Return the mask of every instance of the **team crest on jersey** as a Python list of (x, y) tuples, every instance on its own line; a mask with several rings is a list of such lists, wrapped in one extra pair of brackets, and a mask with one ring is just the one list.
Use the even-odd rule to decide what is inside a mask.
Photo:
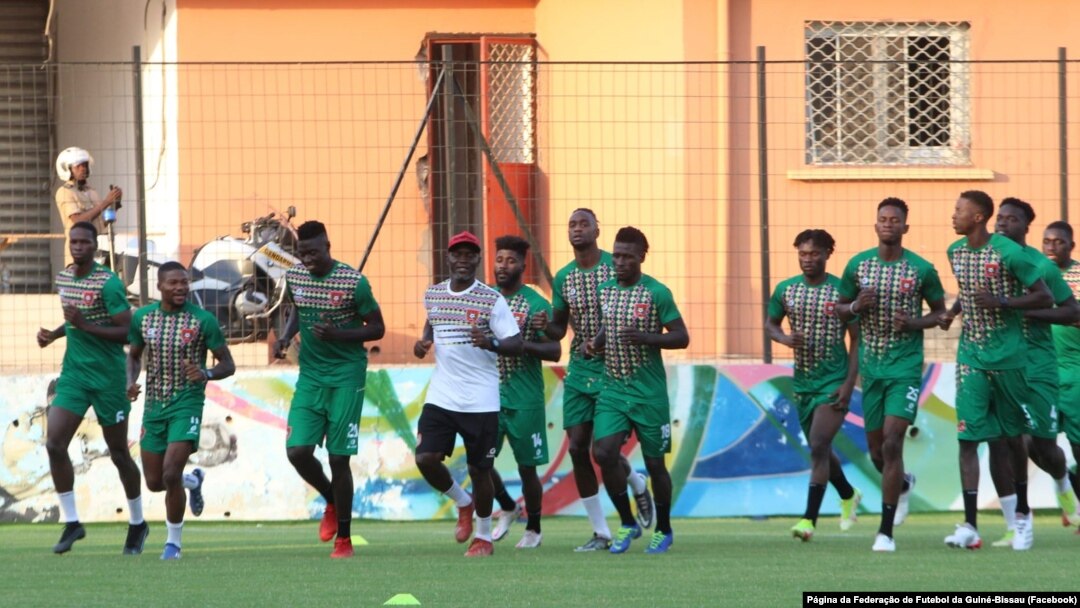
[(795, 306), (795, 302), (796, 303), (794, 298), (788, 298), (786, 301), (786, 305), (790, 308)]
[(649, 303), (638, 303), (634, 305), (634, 317), (637, 319), (643, 319), (647, 318), (649, 307)]
[(82, 300), (85, 305), (89, 305), (93, 304), (94, 298), (94, 293), (89, 291), (84, 291), (82, 295)]
[(344, 299), (345, 293), (342, 291), (330, 291), (329, 294), (329, 298), (331, 305), (336, 306), (340, 306)]
[(157, 340), (159, 333), (158, 328), (153, 327), (147, 328), (145, 333), (147, 339), (152, 340)]
[(835, 312), (836, 302), (830, 301), (824, 303), (824, 314), (828, 316), (835, 316)]
[(999, 276), (1000, 272), (1000, 264), (995, 262), (990, 263), (986, 263), (984, 266), (984, 270), (986, 278), (993, 278)]
[(479, 319), (480, 315), (480, 311), (476, 309), (467, 309), (465, 313), (466, 321), (471, 325), (476, 325)]
[(191, 343), (194, 339), (196, 335), (195, 330), (191, 328), (185, 328), (181, 330), (181, 340), (182, 344), (187, 344)]
[(912, 278), (902, 278), (899, 283), (900, 293), (905, 294), (909, 294), (913, 293), (915, 286), (915, 280)]
[(519, 327), (523, 327), (526, 323), (527, 317), (526, 313), (522, 312), (514, 312), (513, 314), (519, 326)]
[(567, 289), (566, 293), (567, 297), (572, 298), (576, 296), (577, 292), (576, 288), (570, 287), (572, 288)]

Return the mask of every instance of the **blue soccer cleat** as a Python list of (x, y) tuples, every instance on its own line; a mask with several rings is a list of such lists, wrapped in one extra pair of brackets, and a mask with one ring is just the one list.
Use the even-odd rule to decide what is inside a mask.
[(167, 543), (161, 556), (160, 560), (177, 560), (181, 559), (181, 548), (175, 544)]
[(204, 508), (204, 500), (202, 492), (202, 488), (205, 477), (204, 471), (200, 468), (195, 468), (191, 474), (198, 479), (198, 485), (194, 488), (190, 489), (189, 494), (189, 504), (191, 512), (195, 516), (200, 516)]
[(673, 543), (674, 532), (672, 532), (665, 534), (661, 532), (654, 532), (651, 538), (648, 546), (645, 551), (646, 554), (660, 554), (665, 553), (669, 550)]
[(617, 532), (609, 550), (613, 554), (618, 554), (625, 553), (629, 548), (633, 539), (641, 538), (642, 532), (640, 526), (635, 524), (630, 526), (624, 525), (620, 526)]

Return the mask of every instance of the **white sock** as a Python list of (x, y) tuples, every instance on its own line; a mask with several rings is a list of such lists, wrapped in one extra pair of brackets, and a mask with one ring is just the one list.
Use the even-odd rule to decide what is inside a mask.
[(1063, 478), (1054, 480), (1057, 487), (1057, 493), (1066, 493), (1071, 490), (1071, 486), (1067, 472)]
[(128, 500), (129, 510), (129, 524), (134, 525), (142, 524), (144, 520), (141, 497), (141, 496)]
[(78, 522), (79, 518), (77, 512), (74, 491), (70, 491), (58, 494), (60, 511), (60, 518), (63, 523)]
[(589, 520), (596, 534), (605, 538), (610, 539), (612, 536), (603, 512), (603, 508), (600, 502), (600, 497), (598, 494), (580, 499), (588, 515)]
[(183, 525), (183, 522), (175, 523), (166, 521), (167, 529), (167, 538), (166, 543), (176, 545), (174, 546), (181, 547), (181, 537)]
[(1007, 528), (1007, 530), (1014, 530), (1016, 525), (1016, 516), (1017, 496), (1014, 494), (999, 498), (1000, 506), (1003, 513)]
[(647, 488), (646, 483), (646, 479), (644, 475), (634, 471), (628, 476), (628, 481), (634, 495), (639, 495), (644, 493)]
[(466, 507), (473, 503), (472, 498), (456, 481), (453, 481), (452, 486), (443, 494), (455, 501), (455, 502), (458, 507)]
[(183, 476), (183, 487), (189, 490), (197, 488), (199, 486), (199, 482), (198, 478), (194, 475), (186, 472)]
[(492, 539), (491, 530), (492, 516), (486, 517), (477, 517), (477, 523), (475, 535), (475, 538), (491, 542)]

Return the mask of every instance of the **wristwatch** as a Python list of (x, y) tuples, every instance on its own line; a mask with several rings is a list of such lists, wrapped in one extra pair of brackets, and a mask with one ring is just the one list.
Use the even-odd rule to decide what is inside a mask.
[(490, 340), (491, 348), (493, 351), (497, 351), (500, 346), (500, 342), (497, 338), (493, 337)]
[(1006, 296), (999, 296), (998, 301), (1000, 308), (1004, 309), (1009, 307), (1008, 306), (1009, 302), (1008, 301), (1008, 297)]
[(204, 369), (203, 372), (206, 379), (208, 381), (213, 379), (213, 374), (211, 369)]

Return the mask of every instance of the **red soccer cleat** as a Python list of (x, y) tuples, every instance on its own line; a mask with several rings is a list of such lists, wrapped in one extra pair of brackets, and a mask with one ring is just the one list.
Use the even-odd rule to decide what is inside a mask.
[(337, 533), (338, 526), (335, 505), (328, 505), (325, 510), (319, 528), (319, 537), (322, 542), (328, 542), (333, 539)]
[(493, 555), (493, 545), (490, 541), (479, 539), (478, 538), (473, 540), (465, 554), (465, 557), (484, 557)]
[(351, 538), (337, 538), (335, 541), (333, 550), (330, 557), (335, 559), (342, 558), (348, 558), (353, 557), (355, 553), (351, 542)]
[(458, 543), (464, 543), (472, 536), (473, 528), (474, 503), (470, 503), (467, 507), (458, 507), (458, 520), (454, 530), (455, 538)]

